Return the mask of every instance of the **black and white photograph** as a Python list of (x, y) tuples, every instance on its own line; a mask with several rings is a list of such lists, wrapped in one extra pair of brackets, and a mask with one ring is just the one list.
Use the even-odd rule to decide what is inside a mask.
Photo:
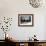
[(33, 26), (33, 14), (18, 14), (18, 25), (21, 26)]

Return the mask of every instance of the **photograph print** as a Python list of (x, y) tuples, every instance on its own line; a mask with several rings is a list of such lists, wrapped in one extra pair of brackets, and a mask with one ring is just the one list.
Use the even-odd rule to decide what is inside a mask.
[(33, 14), (18, 14), (18, 26), (33, 26)]

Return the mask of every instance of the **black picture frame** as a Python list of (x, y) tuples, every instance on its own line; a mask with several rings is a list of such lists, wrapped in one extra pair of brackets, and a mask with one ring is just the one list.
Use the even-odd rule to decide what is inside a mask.
[(27, 27), (30, 26), (34, 26), (34, 14), (18, 14), (18, 26), (23, 26)]

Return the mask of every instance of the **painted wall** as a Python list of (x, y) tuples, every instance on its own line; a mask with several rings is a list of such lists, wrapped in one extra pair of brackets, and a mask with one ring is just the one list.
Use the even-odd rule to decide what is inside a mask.
[[(10, 34), (11, 37), (13, 37), (14, 39), (16, 39), (16, 40), (28, 40), (29, 39), (29, 37), (31, 37), (35, 34), (37, 35), (37, 39), (39, 39), (39, 40), (45, 40), (46, 38), (45, 38), (45, 35), (46, 33), (45, 33), (45, 16), (46, 16), (46, 6), (45, 5), (43, 7), (40, 7), (40, 8), (34, 8), (30, 5), (28, 0), (0, 0), (0, 19), (1, 19), (1, 16), (3, 18), (5, 15), (6, 17), (12, 17), (14, 19), (12, 20), (12, 26), (11, 26), (10, 31), (7, 32)], [(20, 27), (18, 26), (18, 14), (34, 14), (34, 26), (33, 27)], [(4, 37), (2, 37), (4, 33), (3, 33), (3, 31), (1, 31), (1, 29), (0, 29), (0, 35), (2, 35), (0, 36), (0, 39), (4, 39)], [(12, 36), (11, 35), (12, 35)]]

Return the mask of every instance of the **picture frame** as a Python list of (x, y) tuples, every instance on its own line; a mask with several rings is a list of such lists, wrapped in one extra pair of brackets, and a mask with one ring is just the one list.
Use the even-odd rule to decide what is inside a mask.
[(18, 26), (24, 26), (28, 27), (29, 26), (33, 26), (34, 24), (34, 15), (32, 14), (18, 14)]

